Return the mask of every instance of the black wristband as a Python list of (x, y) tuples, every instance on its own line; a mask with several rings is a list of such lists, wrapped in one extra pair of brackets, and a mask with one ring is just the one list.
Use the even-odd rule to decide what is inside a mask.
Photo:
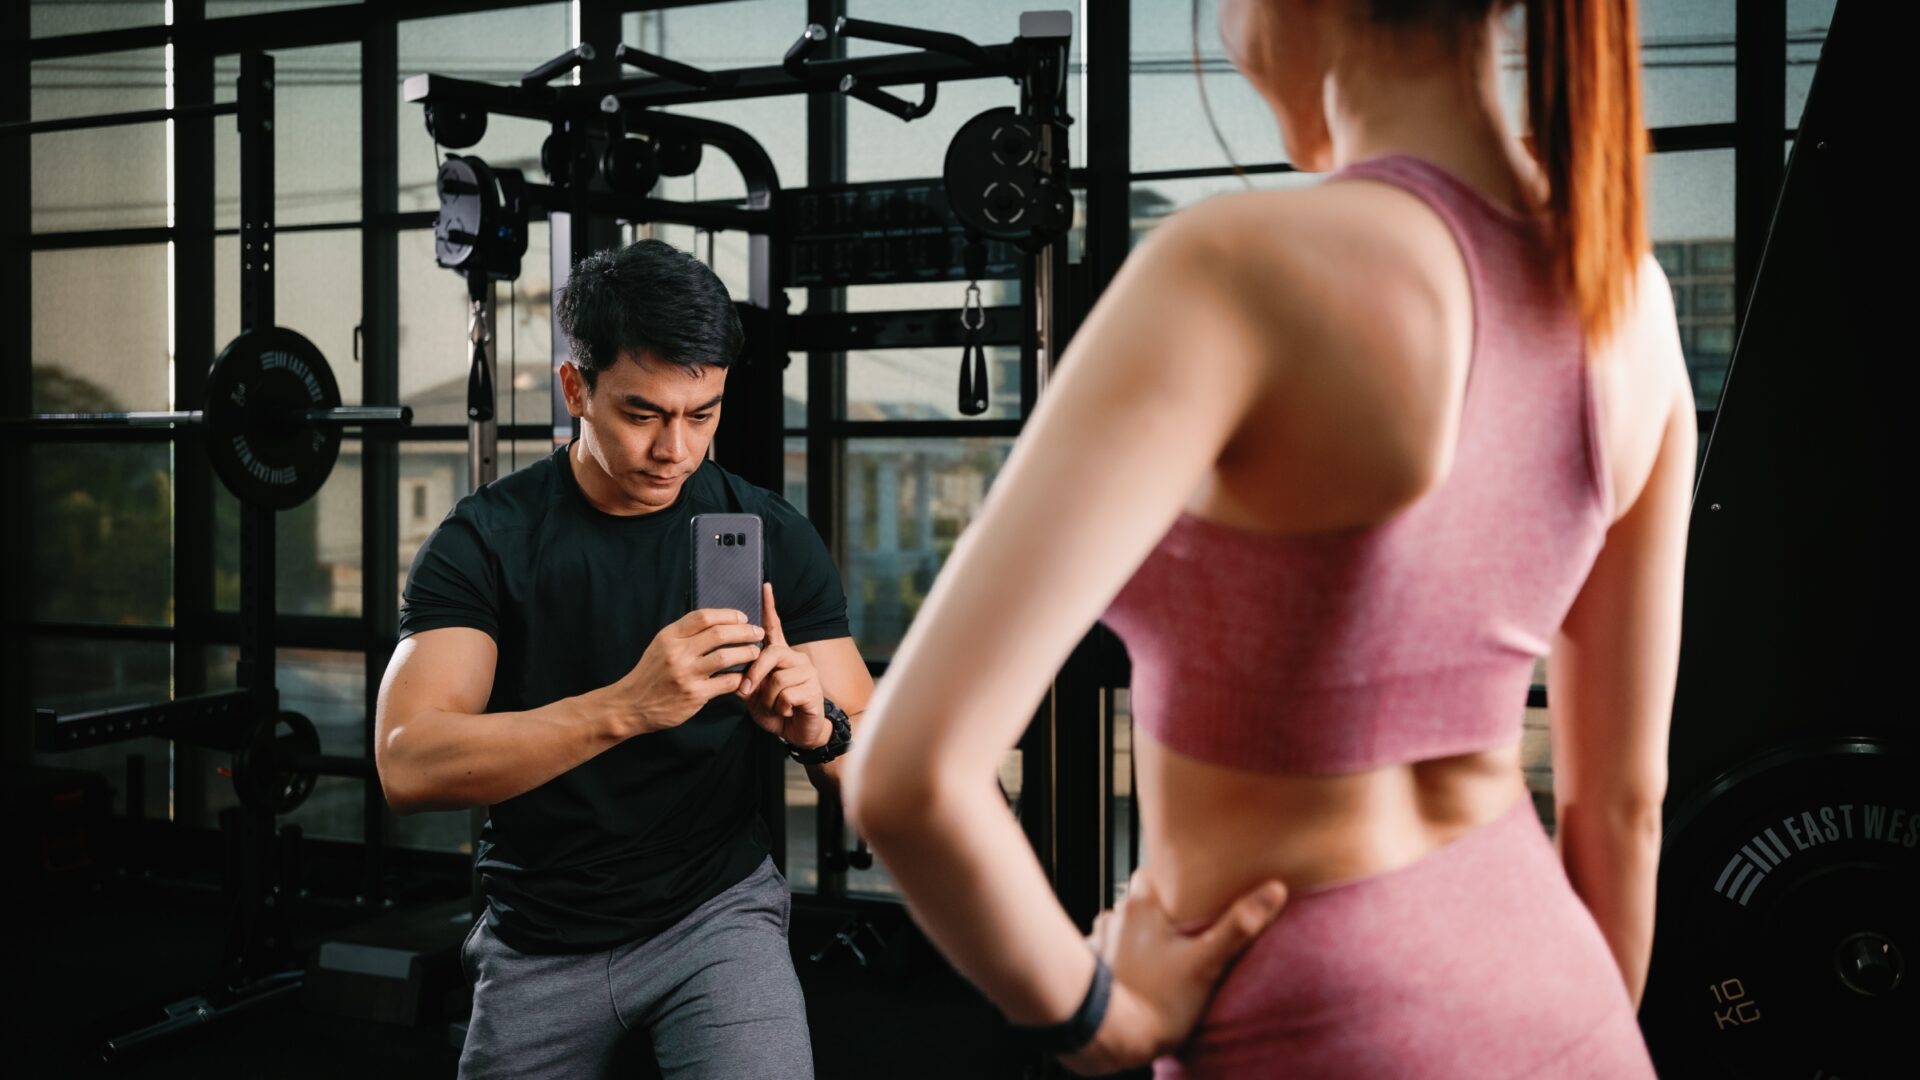
[(1086, 995), (1074, 1014), (1061, 1023), (1043, 1028), (1013, 1026), (1017, 1039), (1028, 1052), (1053, 1056), (1065, 1055), (1079, 1051), (1092, 1041), (1105, 1018), (1111, 994), (1112, 974), (1105, 960), (1096, 955), (1096, 968)]
[(850, 719), (844, 711), (829, 699), (823, 698), (823, 709), (830, 722), (832, 730), (828, 742), (819, 747), (807, 749), (789, 748), (788, 755), (792, 760), (804, 765), (819, 765), (828, 763), (843, 755), (850, 747), (851, 730)]

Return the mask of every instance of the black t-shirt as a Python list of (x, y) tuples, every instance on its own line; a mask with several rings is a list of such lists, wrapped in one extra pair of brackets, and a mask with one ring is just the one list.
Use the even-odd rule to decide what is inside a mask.
[[(786, 639), (793, 645), (849, 635), (845, 595), (831, 556), (811, 523), (781, 496), (744, 482), (707, 460), (686, 480), (674, 505), (649, 514), (623, 518), (599, 511), (582, 495), (564, 448), (461, 499), (417, 552), (403, 596), (400, 636), (451, 626), (475, 627), (495, 638), (499, 652), (488, 712), (523, 711), (611, 684), (630, 672), (658, 631), (690, 611), (690, 519), (696, 512), (760, 513), (769, 572)], [(748, 719), (744, 704), (731, 694), (717, 697), (679, 727), (630, 739), (533, 790), (492, 806), (475, 854), (488, 902), (488, 926), (522, 953), (596, 952), (658, 932), (754, 871), (768, 852), (768, 831), (758, 812), (756, 779), (769, 737)]]

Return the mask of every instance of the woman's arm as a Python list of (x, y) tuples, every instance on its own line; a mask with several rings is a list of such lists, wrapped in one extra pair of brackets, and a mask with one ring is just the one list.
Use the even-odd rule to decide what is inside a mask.
[[(1669, 402), (1656, 456), (1643, 488), (1608, 533), (1606, 542), (1554, 645), (1548, 668), (1556, 809), (1556, 842), (1571, 882), (1607, 938), (1636, 1007), (1643, 992), (1651, 946), (1670, 722), (1678, 660), (1683, 569), (1698, 434), (1693, 399), (1674, 339), (1670, 356), (1654, 366)], [(1665, 338), (1672, 338), (1671, 307), (1666, 309)], [(1665, 278), (1659, 277), (1658, 290), (1665, 297)]]
[[(1167, 223), (1130, 259), (1079, 332), (975, 520), (963, 533), (880, 682), (845, 780), (849, 816), (893, 873), (917, 919), (944, 953), (1019, 1026), (1053, 1025), (1074, 1013), (1087, 989), (1095, 961), (988, 778), (1025, 727), (1055, 672), (1168, 528), (1280, 367), (1248, 312), (1228, 293), (1230, 243), (1190, 213)], [(1110, 1017), (1136, 1009), (1121, 978)]]

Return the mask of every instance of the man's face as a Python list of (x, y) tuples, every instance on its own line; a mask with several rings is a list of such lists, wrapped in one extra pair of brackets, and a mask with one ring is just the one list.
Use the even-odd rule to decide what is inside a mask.
[(591, 392), (576, 365), (562, 366), (563, 387), (571, 415), (580, 418), (582, 447), (614, 483), (623, 510), (645, 514), (669, 506), (677, 499), (682, 484), (702, 464), (719, 421), (726, 369), (708, 366), (695, 369), (654, 359), (648, 354), (624, 353), (618, 362), (599, 372)]

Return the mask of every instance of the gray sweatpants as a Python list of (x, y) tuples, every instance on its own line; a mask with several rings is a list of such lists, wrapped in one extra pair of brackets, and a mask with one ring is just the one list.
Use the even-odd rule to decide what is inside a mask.
[(618, 1046), (630, 1039), (650, 1039), (662, 1075), (669, 1080), (703, 1078), (812, 1078), (812, 1061), (805, 1006), (787, 943), (791, 899), (785, 882), (769, 858), (751, 875), (654, 937), (594, 954), (530, 955), (512, 950), (478, 920), (460, 955), (474, 990), (473, 1010), (459, 1064), (460, 1080), (505, 1077), (601, 1078), (608, 1075)]

